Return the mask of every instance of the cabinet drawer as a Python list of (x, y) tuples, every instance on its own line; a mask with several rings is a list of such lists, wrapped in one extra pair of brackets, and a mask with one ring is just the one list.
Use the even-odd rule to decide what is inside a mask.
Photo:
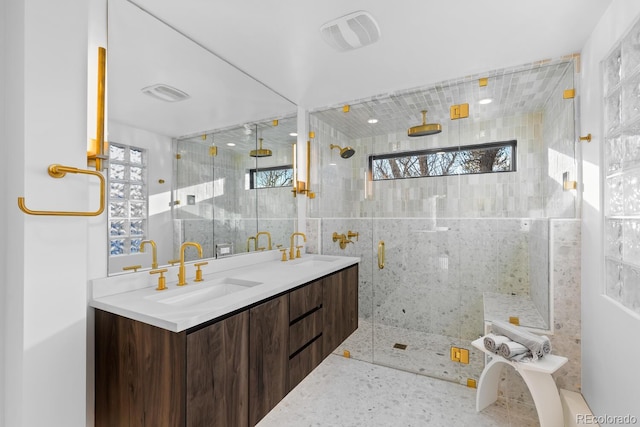
[(323, 321), (323, 317), (322, 308), (301, 319), (289, 327), (289, 355), (293, 354), (316, 337), (322, 333)]
[(305, 314), (322, 305), (323, 292), (321, 279), (295, 290), (290, 293), (290, 310), (289, 315), (290, 321), (297, 319)]
[(322, 340), (320, 336), (308, 346), (289, 361), (289, 390), (293, 389), (303, 379), (316, 367), (319, 365), (322, 360)]

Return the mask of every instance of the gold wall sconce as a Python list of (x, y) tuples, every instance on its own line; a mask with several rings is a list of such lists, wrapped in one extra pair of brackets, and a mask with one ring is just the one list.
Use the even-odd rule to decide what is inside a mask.
[(101, 173), (97, 171), (85, 170), (57, 164), (53, 164), (49, 166), (48, 171), (49, 175), (54, 178), (63, 178), (68, 173), (93, 175), (98, 177), (100, 181), (100, 201), (99, 210), (92, 212), (60, 211), (44, 211), (32, 210), (26, 207), (25, 198), (23, 197), (18, 197), (18, 207), (25, 213), (31, 215), (65, 216), (98, 216), (104, 211), (105, 205), (105, 179)]
[(103, 161), (108, 160), (108, 156), (104, 153), (108, 150), (108, 144), (104, 139), (105, 96), (106, 66), (106, 49), (102, 47), (98, 47), (98, 70), (97, 93), (96, 134), (96, 138), (91, 140), (90, 148), (87, 152), (87, 165), (93, 167), (98, 171), (102, 171), (104, 167)]
[(297, 144), (293, 143), (293, 187), (292, 192), (294, 197), (297, 197), (297, 194), (304, 194), (311, 199), (315, 198), (315, 193), (310, 190), (311, 159), (311, 143), (308, 139), (306, 150), (306, 158), (307, 182), (298, 180), (297, 173)]

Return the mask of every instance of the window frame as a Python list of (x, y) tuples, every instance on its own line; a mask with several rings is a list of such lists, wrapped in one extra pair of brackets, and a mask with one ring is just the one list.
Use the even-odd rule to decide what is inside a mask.
[[(405, 179), (442, 177), (468, 175), (473, 175), (493, 173), (508, 173), (517, 171), (517, 139), (511, 140), (460, 146), (446, 147), (441, 147), (430, 149), (406, 151), (375, 155), (370, 155), (368, 159), (368, 169), (372, 181), (388, 181)], [(430, 175), (411, 176), (386, 178), (375, 178), (374, 169), (374, 161), (401, 158), (414, 157), (443, 153), (457, 152), (457, 153), (482, 149), (502, 148), (505, 147), (511, 147), (511, 170), (487, 171)]]
[[(257, 168), (253, 168), (249, 169), (249, 189), (256, 189), (260, 190), (261, 189), (280, 188), (293, 187), (293, 183), (294, 179), (293, 174), (293, 165), (280, 165), (276, 166)], [(291, 170), (291, 185), (273, 186), (256, 187), (256, 175), (258, 172), (269, 171), (273, 171), (277, 170)]]

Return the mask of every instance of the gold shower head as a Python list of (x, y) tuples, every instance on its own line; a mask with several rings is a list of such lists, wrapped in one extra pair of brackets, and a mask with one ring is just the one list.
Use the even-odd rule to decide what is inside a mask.
[(355, 154), (355, 150), (351, 147), (345, 147), (343, 148), (339, 146), (334, 144), (330, 144), (330, 149), (338, 148), (339, 149), (341, 158), (345, 159), (349, 158)]
[(269, 149), (263, 149), (262, 145), (263, 141), (263, 138), (259, 138), (259, 149), (254, 150), (250, 151), (250, 157), (267, 157), (272, 156), (272, 151)]
[(422, 124), (417, 126), (411, 127), (408, 130), (408, 137), (415, 137), (431, 135), (435, 134), (440, 133), (442, 129), (440, 124), (433, 123), (429, 124), (426, 123), (426, 116), (427, 110), (422, 111), (423, 120)]

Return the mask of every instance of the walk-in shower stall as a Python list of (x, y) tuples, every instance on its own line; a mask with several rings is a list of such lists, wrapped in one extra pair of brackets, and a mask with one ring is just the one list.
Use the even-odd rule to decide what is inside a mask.
[[(359, 297), (359, 329), (338, 351), (349, 350), (351, 357), (465, 384), (469, 378), (477, 380), (484, 364), (482, 356), (474, 351), (469, 343), (484, 333), (486, 321), (494, 319), (510, 320), (541, 331), (551, 330), (550, 245), (551, 222), (558, 218), (576, 218), (579, 213), (577, 143), (574, 131), (574, 60), (557, 60), (455, 80), (420, 89), (386, 95), (310, 113), (312, 181), (316, 183), (317, 198), (308, 200), (306, 229), (311, 245), (306, 251), (361, 257)], [(442, 130), (413, 138), (409, 129), (424, 122), (423, 110), (428, 111), (428, 121)], [(451, 347), (471, 350), (470, 364), (451, 361)], [(351, 147), (355, 154), (345, 159), (330, 147)], [(343, 249), (333, 234), (351, 236)]]

